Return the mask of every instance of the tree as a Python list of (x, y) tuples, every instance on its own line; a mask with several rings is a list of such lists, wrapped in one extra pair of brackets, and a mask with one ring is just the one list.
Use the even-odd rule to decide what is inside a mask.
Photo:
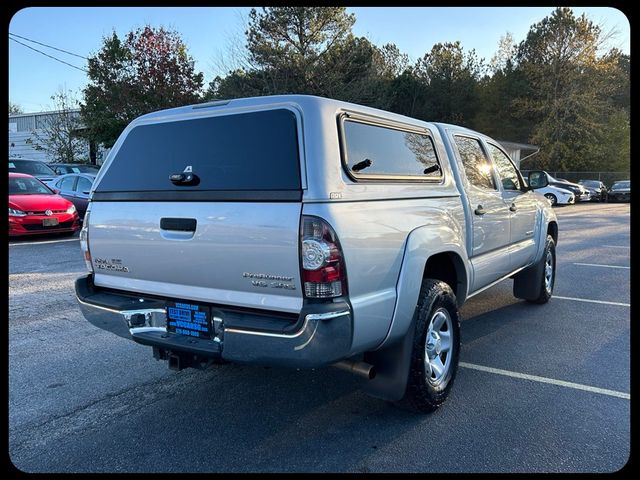
[(356, 39), (351, 33), (351, 28), (355, 20), (353, 15), (347, 15), (345, 7), (272, 7), (251, 10), (246, 35), (246, 53), (239, 53), (236, 45), (232, 45), (229, 54), (235, 59), (231, 62), (238, 67), (233, 70), (224, 78), (216, 77), (210, 85), (207, 94), (210, 98), (231, 98), (248, 95), (268, 95), (293, 93), (340, 97), (350, 96), (342, 90), (349, 90), (354, 84), (355, 73), (364, 74), (370, 59), (371, 49), (366, 39)]
[(263, 9), (259, 12), (253, 8), (249, 15), (249, 27), (246, 33), (249, 59), (253, 67), (261, 69), (265, 74), (263, 78), (271, 88), (281, 92), (314, 92), (318, 90), (317, 80), (322, 69), (324, 59), (347, 38), (355, 21), (355, 16), (347, 14), (345, 7), (272, 7)]
[(32, 145), (36, 150), (46, 152), (53, 162), (63, 163), (84, 162), (88, 161), (88, 144), (81, 136), (80, 131), (82, 127), (78, 111), (79, 102), (71, 91), (60, 90), (50, 97), (53, 101), (55, 111), (43, 118), (43, 126), (32, 132), (26, 143)]
[(517, 46), (514, 41), (513, 36), (510, 32), (506, 32), (506, 34), (500, 38), (497, 51), (492, 57), (489, 63), (492, 72), (504, 71), (504, 70), (513, 65), (517, 52)]
[(346, 14), (346, 8), (306, 7), (276, 7), (250, 11), (247, 33), (246, 53), (239, 52), (236, 41), (229, 47), (227, 64), (236, 66), (224, 77), (217, 76), (210, 84), (207, 94), (209, 99), (294, 93), (324, 96), (384, 108), (389, 105), (389, 86), (394, 76), (408, 66), (408, 57), (400, 52), (394, 44), (387, 44), (380, 49), (363, 37), (355, 37), (351, 32), (354, 16)]
[(599, 170), (624, 167), (629, 164), (630, 58), (615, 49), (600, 55), (603, 44), (610, 36), (584, 16), (575, 17), (569, 8), (557, 8), (550, 16), (531, 26), (526, 39), (517, 46), (509, 31), (501, 39), (487, 67), (473, 50), (465, 51), (459, 42), (438, 43), (414, 64), (393, 44), (378, 47), (365, 38), (354, 36), (351, 30), (355, 18), (343, 8), (306, 7), (275, 7), (251, 11), (247, 25), (245, 50), (237, 37), (228, 56), (231, 60), (227, 76), (218, 76), (210, 83), (207, 95), (211, 99), (294, 93), (320, 95), (379, 108), (421, 119), (466, 125), (499, 139), (533, 143), (542, 149), (533, 159), (541, 167), (553, 170)]
[(412, 117), (428, 119), (428, 114), (424, 107), (428, 101), (427, 82), (417, 74), (415, 66), (408, 66), (402, 73), (391, 80), (388, 88), (390, 100), (388, 110), (401, 114)]
[(576, 170), (603, 169), (607, 163), (595, 146), (610, 112), (606, 102), (607, 88), (607, 78), (612, 66), (610, 60), (597, 57), (597, 52), (607, 38), (601, 34), (601, 28), (585, 16), (575, 17), (570, 8), (557, 8), (552, 14), (531, 27), (526, 38), (519, 46), (517, 55), (519, 66), (526, 77), (530, 87), (523, 95), (518, 104), (523, 114), (530, 116), (536, 125), (531, 136), (531, 141), (542, 148), (536, 159), (541, 167), (553, 170)]
[(21, 107), (17, 104), (15, 104), (10, 101), (9, 102), (9, 115), (19, 114), (23, 113), (23, 111)]
[(195, 64), (180, 36), (176, 31), (146, 26), (129, 33), (122, 41), (114, 31), (110, 37), (103, 38), (103, 45), (100, 51), (88, 60), (89, 85), (84, 89), (84, 100), (81, 106), (81, 113), (91, 139), (111, 147), (128, 123), (138, 116), (157, 110), (185, 105), (199, 101), (204, 75), (195, 72)]
[(517, 47), (514, 43), (512, 35), (508, 32), (500, 38), (497, 51), (492, 57), (490, 63), (490, 73), (483, 76), (477, 86), (479, 107), (473, 122), (474, 128), (494, 138), (521, 142), (526, 143), (529, 139), (533, 128), (533, 124), (530, 117), (522, 114), (519, 102), (522, 96), (531, 96), (530, 87), (526, 77), (518, 66), (516, 58)]
[(451, 43), (438, 43), (433, 46), (430, 52), (418, 60), (413, 71), (424, 88), (423, 102), (416, 114), (420, 118), (466, 125), (470, 125), (478, 107), (477, 92), (476, 88), (482, 68), (482, 62), (477, 59), (474, 49), (465, 54), (459, 41)]

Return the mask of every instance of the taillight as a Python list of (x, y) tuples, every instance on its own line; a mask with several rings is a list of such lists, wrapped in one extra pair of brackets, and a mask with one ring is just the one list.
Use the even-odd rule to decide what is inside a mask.
[(89, 224), (90, 204), (85, 213), (83, 221), (83, 225), (80, 234), (80, 246), (83, 253), (84, 258), (86, 266), (89, 272), (93, 273), (93, 269), (92, 260), (89, 247), (89, 235), (88, 228)]
[(310, 298), (332, 298), (347, 294), (347, 285), (344, 261), (341, 248), (337, 236), (328, 223), (317, 217), (303, 216), (302, 223), (301, 255), (302, 259), (302, 278), (305, 297)]

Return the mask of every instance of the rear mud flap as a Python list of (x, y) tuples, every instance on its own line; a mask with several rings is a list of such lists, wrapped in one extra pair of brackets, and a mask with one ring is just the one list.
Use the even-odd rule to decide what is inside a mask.
[(516, 298), (527, 300), (535, 300), (540, 296), (542, 287), (542, 277), (545, 264), (542, 259), (535, 264), (514, 275), (513, 294)]
[(415, 332), (415, 323), (412, 321), (411, 325), (404, 337), (392, 345), (381, 350), (365, 353), (363, 361), (375, 365), (376, 377), (366, 382), (363, 389), (366, 393), (374, 397), (389, 401), (397, 401), (403, 398), (407, 386), (412, 349)]

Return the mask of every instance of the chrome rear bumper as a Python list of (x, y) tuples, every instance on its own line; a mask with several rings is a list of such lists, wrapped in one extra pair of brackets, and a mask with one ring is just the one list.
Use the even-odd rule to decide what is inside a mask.
[(310, 368), (328, 365), (350, 356), (353, 330), (353, 322), (350, 305), (346, 301), (334, 303), (306, 305), (301, 312), (296, 325), (301, 325), (295, 331), (282, 332), (241, 328), (236, 323), (233, 327), (225, 328), (224, 310), (217, 310), (212, 319), (214, 335), (212, 339), (198, 339), (167, 332), (165, 302), (171, 299), (154, 298), (124, 292), (102, 289), (93, 285), (92, 274), (76, 279), (75, 289), (80, 308), (86, 319), (95, 326), (124, 338), (171, 352), (185, 352), (206, 357), (219, 357), (234, 362), (302, 368)]

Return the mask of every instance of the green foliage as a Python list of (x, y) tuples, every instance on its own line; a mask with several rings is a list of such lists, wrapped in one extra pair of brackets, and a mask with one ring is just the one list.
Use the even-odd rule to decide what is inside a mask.
[[(583, 15), (576, 18), (570, 8), (557, 8), (551, 15), (531, 27), (526, 39), (520, 45), (518, 51), (518, 67), (526, 77), (529, 87), (518, 103), (522, 112), (535, 121), (529, 139), (540, 147), (540, 152), (536, 158), (539, 167), (555, 170), (601, 170), (610, 168), (607, 156), (601, 147), (602, 136), (609, 134), (603, 130), (609, 121), (615, 101), (608, 100), (608, 85), (615, 75), (616, 58), (610, 56), (598, 57), (597, 52), (603, 40), (600, 28)], [(622, 86), (617, 92), (622, 94)]]
[(196, 73), (193, 59), (189, 56), (185, 45), (177, 32), (160, 28), (156, 29), (146, 26), (129, 33), (122, 41), (114, 31), (110, 37), (104, 38), (102, 49), (88, 60), (89, 84), (84, 90), (84, 101), (81, 105), (81, 112), (90, 138), (111, 147), (128, 123), (138, 116), (160, 109), (180, 106), (198, 101), (203, 81), (203, 73)]
[(252, 9), (249, 16), (249, 28), (247, 32), (247, 47), (250, 59), (254, 65), (268, 73), (265, 78), (269, 80), (273, 88), (283, 92), (292, 92), (296, 91), (315, 92), (319, 89), (320, 73), (326, 60), (346, 38), (355, 20), (354, 15), (347, 15), (345, 7), (273, 7), (268, 9), (264, 7), (261, 12)]
[(515, 69), (509, 62), (505, 68), (497, 71), (491, 76), (486, 76), (481, 79), (478, 85), (478, 102), (480, 106), (473, 122), (473, 127), (479, 131), (500, 140), (506, 140), (525, 143), (529, 142), (529, 135), (533, 128), (533, 123), (530, 117), (524, 114), (523, 103), (523, 95), (525, 99), (529, 88), (526, 76), (519, 70)]
[(9, 102), (9, 115), (18, 114), (23, 113), (22, 108), (17, 104), (15, 104), (10, 101)]
[(467, 126), (471, 126), (473, 118), (478, 108), (477, 86), (482, 66), (473, 50), (465, 54), (459, 41), (453, 43), (435, 44), (429, 53), (417, 62), (414, 72), (423, 83), (425, 90), (422, 111), (418, 112), (419, 118)]
[[(526, 38), (518, 46), (509, 32), (503, 36), (487, 66), (473, 50), (465, 51), (460, 42), (437, 43), (414, 63), (393, 44), (378, 46), (351, 32), (356, 18), (343, 7), (271, 7), (251, 10), (243, 50), (236, 47), (229, 55), (233, 68), (210, 81), (204, 99), (223, 99), (292, 93), (318, 95), (371, 106), (425, 120), (462, 124), (498, 139), (536, 144), (541, 149), (523, 167), (556, 170), (624, 170), (629, 166), (630, 57), (617, 50), (602, 51), (607, 35), (584, 15), (576, 17), (570, 8), (557, 8), (543, 20), (531, 26)], [(178, 33), (144, 27), (121, 40), (115, 34), (105, 39), (102, 50), (89, 61), (91, 83), (86, 89), (82, 111), (94, 139), (111, 144), (129, 121), (142, 113), (197, 101), (203, 74), (197, 74)]]

